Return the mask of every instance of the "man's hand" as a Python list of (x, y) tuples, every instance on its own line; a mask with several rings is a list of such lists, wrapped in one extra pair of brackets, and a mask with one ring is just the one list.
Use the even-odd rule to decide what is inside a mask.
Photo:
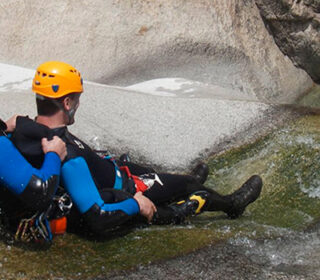
[(52, 140), (48, 140), (47, 138), (42, 138), (41, 145), (42, 143), (42, 148), (44, 153), (52, 152), (56, 152), (62, 161), (63, 161), (67, 154), (66, 145), (58, 136), (54, 136)]
[(7, 128), (6, 132), (13, 132), (15, 130), (16, 124), (16, 118), (19, 116), (17, 115), (13, 115), (11, 118), (6, 121)]
[(145, 196), (144, 196), (142, 192), (138, 192), (134, 195), (134, 199), (138, 202), (140, 209), (140, 214), (148, 219), (148, 223), (149, 222), (151, 221), (154, 214), (157, 210), (156, 207), (152, 201)]

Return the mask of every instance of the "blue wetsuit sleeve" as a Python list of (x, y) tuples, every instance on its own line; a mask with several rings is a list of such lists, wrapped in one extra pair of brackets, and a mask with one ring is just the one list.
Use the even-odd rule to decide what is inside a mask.
[(1, 135), (0, 140), (0, 183), (6, 187), (12, 192), (17, 195), (20, 195), (28, 186), (33, 175), (40, 179), (44, 182), (54, 175), (59, 176), (60, 174), (60, 168), (61, 162), (59, 157), (55, 152), (50, 152), (45, 155), (45, 159), (42, 167), (40, 170), (33, 168), (21, 154), (7, 137)]
[(123, 201), (112, 203), (105, 202), (101, 197), (92, 177), (88, 166), (85, 160), (81, 157), (77, 157), (70, 160), (65, 163), (62, 168), (61, 175), (63, 184), (66, 190), (70, 195), (72, 200), (82, 214), (86, 212), (91, 209), (96, 204), (102, 211), (110, 213), (120, 211), (124, 212), (126, 215), (131, 216), (140, 212), (139, 207), (137, 202), (135, 199), (131, 198), (124, 199)]
[(40, 170), (36, 169), (34, 169), (34, 174), (44, 180), (47, 180), (50, 176), (55, 175), (60, 176), (61, 162), (60, 158), (57, 153), (53, 152), (49, 152), (45, 154), (45, 156), (44, 161)]

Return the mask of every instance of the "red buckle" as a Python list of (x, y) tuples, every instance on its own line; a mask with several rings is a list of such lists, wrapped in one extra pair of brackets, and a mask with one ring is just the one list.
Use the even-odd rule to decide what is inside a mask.
[(127, 172), (126, 173), (128, 177), (133, 179), (136, 187), (136, 192), (145, 192), (148, 188), (149, 187), (145, 184), (143, 182), (139, 177), (139, 176), (132, 175), (128, 167), (126, 166), (123, 166), (119, 167), (121, 171)]

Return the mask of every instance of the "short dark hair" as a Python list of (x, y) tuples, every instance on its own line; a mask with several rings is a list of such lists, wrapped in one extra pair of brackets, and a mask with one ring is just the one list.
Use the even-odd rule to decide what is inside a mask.
[(63, 101), (66, 97), (70, 97), (73, 100), (77, 93), (71, 93), (67, 95), (56, 99), (46, 98), (41, 98), (36, 97), (36, 101), (37, 111), (38, 115), (45, 116), (51, 116), (58, 112), (62, 108), (57, 104), (61, 104), (62, 107)]

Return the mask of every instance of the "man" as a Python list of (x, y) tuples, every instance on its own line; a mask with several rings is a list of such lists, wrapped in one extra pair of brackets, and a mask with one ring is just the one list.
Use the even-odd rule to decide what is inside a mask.
[(203, 186), (197, 178), (187, 175), (157, 174), (151, 169), (128, 162), (120, 161), (119, 166), (115, 160), (107, 158), (102, 158), (92, 151), (89, 146), (68, 131), (67, 126), (73, 124), (80, 97), (83, 90), (81, 74), (72, 66), (63, 62), (51, 61), (40, 65), (36, 71), (32, 87), (36, 95), (38, 115), (35, 121), (25, 117), (18, 117), (15, 130), (11, 139), (21, 152), (35, 167), (39, 167), (43, 161), (43, 154), (41, 149), (40, 140), (44, 137), (50, 138), (55, 135), (60, 137), (66, 142), (68, 155), (63, 163), (61, 173), (62, 185), (71, 197), (82, 218), (93, 232), (102, 235), (107, 234), (110, 229), (126, 223), (138, 214), (146, 218), (149, 222), (161, 224), (166, 223), (180, 223), (186, 216), (200, 213), (204, 211), (224, 211), (230, 218), (235, 218), (241, 215), (248, 204), (256, 200), (260, 194), (262, 186), (261, 178), (257, 175), (253, 176), (238, 190), (230, 195), (223, 196), (212, 190)]

